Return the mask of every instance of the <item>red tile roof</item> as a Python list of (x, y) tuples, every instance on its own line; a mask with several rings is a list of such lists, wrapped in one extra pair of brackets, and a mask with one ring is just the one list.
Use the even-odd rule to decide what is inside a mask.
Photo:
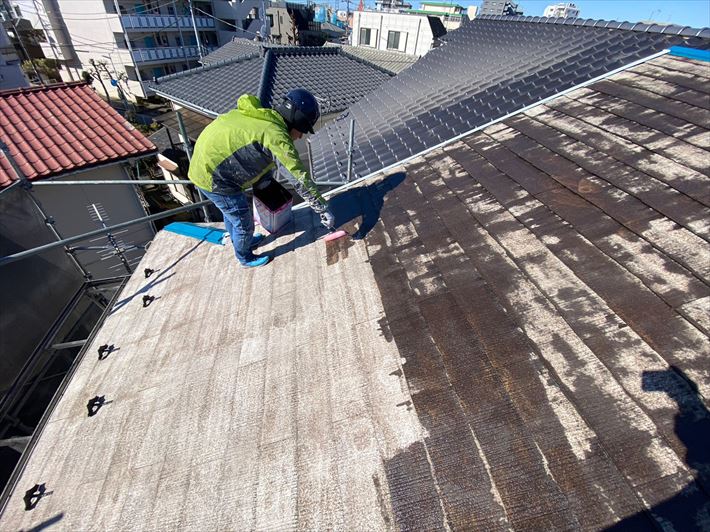
[[(32, 180), (55, 176), (91, 166), (145, 154), (157, 150), (153, 144), (106, 103), (84, 82), (62, 85), (0, 92), (0, 140), (8, 145), (11, 154), (25, 176)], [(8, 185), (17, 178), (5, 156), (0, 158), (0, 187)]]

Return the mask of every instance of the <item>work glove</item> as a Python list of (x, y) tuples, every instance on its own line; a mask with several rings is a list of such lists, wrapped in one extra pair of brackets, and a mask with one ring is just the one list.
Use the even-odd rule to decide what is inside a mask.
[(321, 223), (331, 232), (334, 228), (335, 217), (334, 216), (330, 209), (328, 209), (320, 214)]

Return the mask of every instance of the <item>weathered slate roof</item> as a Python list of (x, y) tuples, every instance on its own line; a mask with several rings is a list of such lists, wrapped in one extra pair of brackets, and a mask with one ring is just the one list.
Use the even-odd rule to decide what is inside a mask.
[(242, 57), (258, 54), (260, 50), (261, 43), (250, 39), (235, 37), (230, 41), (204, 57), (201, 61), (202, 65), (207, 65), (231, 60)]
[[(432, 50), (415, 64), (349, 108), (346, 119), (331, 123), (311, 139), (315, 175), (318, 180), (333, 181), (344, 179), (347, 172), (342, 153), (347, 151), (350, 119), (355, 119), (354, 175), (365, 176), (391, 165), (548, 97), (690, 39), (697, 34), (710, 38), (710, 29), (700, 30), (574, 19), (482, 16), (467, 22), (444, 37), (445, 44)], [(710, 39), (692, 40), (696, 45), (707, 46)]]
[[(592, 529), (707, 529), (710, 486), (709, 416), (710, 378), (710, 236), (708, 154), (710, 147), (707, 63), (665, 56), (507, 119), (383, 175), (354, 185), (330, 200), (337, 217), (356, 237), (325, 245), (311, 211), (299, 210), (293, 226), (269, 245), (276, 257), (272, 265), (252, 271), (238, 268), (231, 250), (161, 232), (141, 263), (157, 271), (150, 279), (135, 274), (84, 357), (39, 437), (0, 520), (0, 529), (29, 529), (53, 518), (62, 529), (222, 529), (492, 529), (543, 530)], [(25, 512), (22, 496), (38, 482), (52, 493)], [(110, 403), (88, 419), (86, 401), (103, 394)], [(106, 342), (120, 348), (98, 361), (96, 348)], [(144, 309), (142, 295), (157, 298)]]
[(270, 106), (293, 88), (302, 87), (311, 91), (322, 103), (322, 110), (324, 114), (342, 111), (385, 82), (393, 74), (376, 66), (341, 52), (340, 48), (267, 46), (263, 58), (258, 54), (245, 56), (219, 63), (160, 78), (150, 87), (159, 95), (210, 116), (215, 116), (234, 108), (240, 95), (248, 92), (259, 96), (263, 105)]
[(333, 47), (340, 47), (347, 54), (368, 62), (373, 64), (394, 74), (397, 74), (414, 64), (420, 58), (403, 53), (386, 51), (360, 46), (342, 45), (331, 43), (325, 43), (324, 46)]

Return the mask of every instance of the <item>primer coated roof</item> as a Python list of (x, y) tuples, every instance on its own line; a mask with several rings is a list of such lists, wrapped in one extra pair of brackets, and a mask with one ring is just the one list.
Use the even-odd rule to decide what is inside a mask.
[[(365, 176), (548, 97), (689, 39), (698, 33), (710, 38), (710, 30), (693, 30), (674, 27), (654, 28), (638, 24), (562, 19), (481, 16), (444, 36), (445, 43), (429, 52), (415, 64), (349, 108), (346, 116), (318, 132), (311, 140), (315, 175), (318, 180), (336, 181), (345, 179), (347, 170), (343, 155), (347, 150), (350, 120), (355, 119), (355, 149), (353, 157), (353, 171), (356, 176)], [(710, 39), (694, 40), (698, 46), (708, 46)]]
[[(277, 257), (267, 268), (239, 269), (232, 250), (161, 232), (91, 344), (43, 430), (34, 437), (31, 454), (0, 520), (0, 529), (28, 529), (51, 521), (59, 529), (127, 529), (558, 530), (700, 529), (709, 528), (710, 334), (709, 120), (707, 63), (665, 56), (539, 106), (344, 191), (330, 199), (337, 221), (355, 237), (324, 244), (316, 217), (308, 210), (297, 211), (293, 225), (265, 245)], [(32, 511), (24, 511), (23, 494), (37, 483), (46, 483), (47, 494)], [(87, 400), (99, 394), (111, 402), (87, 418)], [(108, 342), (120, 348), (99, 362), (96, 348)], [(145, 280), (143, 266), (157, 271)], [(145, 308), (144, 294), (156, 298)]]
[[(80, 83), (6, 91), (0, 93), (0, 140), (8, 145), (10, 153), (25, 176), (31, 180), (56, 176), (92, 166), (120, 160), (153, 152), (157, 149), (153, 144), (98, 96), (88, 84)], [(3, 156), (0, 160), (0, 187), (8, 185), (17, 179), (16, 174)]]

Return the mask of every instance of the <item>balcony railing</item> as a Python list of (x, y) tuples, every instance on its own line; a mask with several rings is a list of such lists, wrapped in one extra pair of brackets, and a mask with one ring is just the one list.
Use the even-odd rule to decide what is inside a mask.
[[(133, 59), (136, 63), (177, 60), (187, 58), (197, 58), (199, 54), (197, 46), (186, 46), (182, 47), (168, 47), (146, 48), (134, 48), (132, 53)], [(203, 46), (203, 55), (212, 51), (217, 47), (211, 47)]]
[[(126, 30), (134, 30), (182, 28), (188, 29), (192, 28), (192, 22), (190, 16), (154, 15), (122, 15), (121, 18), (123, 25)], [(195, 24), (198, 29), (215, 29), (215, 24), (214, 19), (207, 17), (195, 17)]]

